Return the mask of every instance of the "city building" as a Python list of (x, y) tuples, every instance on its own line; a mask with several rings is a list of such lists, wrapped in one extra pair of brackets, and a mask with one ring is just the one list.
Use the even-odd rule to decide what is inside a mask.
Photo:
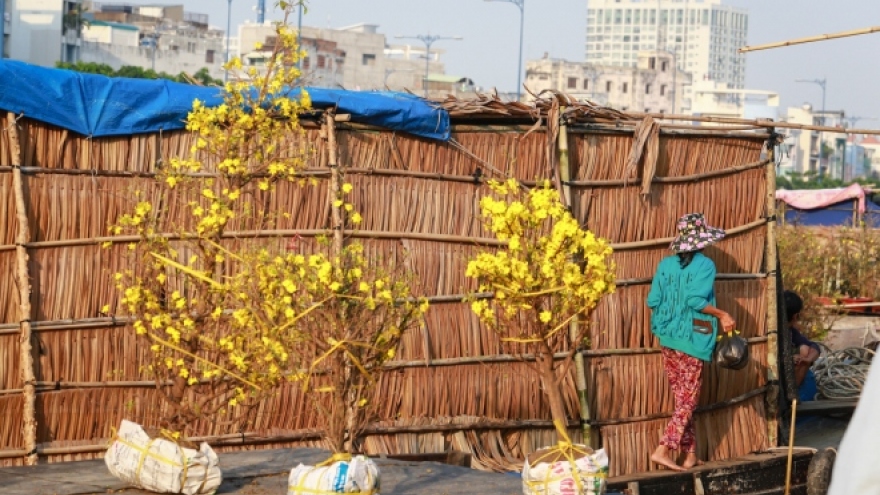
[(727, 84), (723, 84), (712, 81), (696, 81), (691, 87), (692, 100), (690, 110), (690, 115), (735, 118), (758, 119), (766, 119), (777, 120), (780, 98), (778, 93), (769, 91), (742, 89), (730, 89)]
[(530, 60), (526, 62), (526, 75), (525, 84), (531, 93), (537, 94), (545, 90), (556, 90), (583, 101), (592, 101), (602, 105), (625, 111), (653, 113), (684, 113), (689, 111), (688, 102), (682, 97), (683, 89), (690, 84), (690, 76), (681, 70), (676, 70), (674, 56), (668, 52), (654, 51), (640, 52), (635, 66), (598, 65), (590, 63), (568, 61), (563, 59), (550, 58), (547, 54), (541, 60)]
[(385, 72), (387, 76), (385, 86), (396, 90), (407, 89), (423, 96), (427, 87), (428, 98), (443, 98), (450, 94), (459, 97), (474, 96), (475, 92), (479, 90), (471, 79), (466, 77), (452, 74), (446, 74), (444, 64), (440, 59), (446, 52), (441, 48), (432, 47), (429, 53), (424, 45), (400, 44), (387, 46), (385, 50)]
[[(790, 129), (785, 133), (786, 137), (782, 146), (783, 160), (780, 167), (783, 173), (793, 173), (828, 175), (832, 178), (842, 179), (846, 174), (843, 166), (846, 141), (842, 134), (819, 131), (795, 129)], [(844, 128), (845, 115), (843, 111), (835, 111), (815, 112), (810, 104), (806, 104), (801, 107), (792, 107), (787, 109), (786, 122), (808, 125), (820, 125)]]
[(83, 29), (83, 39), (78, 61), (107, 64), (117, 70), (123, 66), (137, 66), (171, 74), (187, 73), (191, 75), (206, 67), (210, 76), (216, 79), (223, 79), (225, 72), (222, 66), (225, 61), (227, 37), (225, 31), (209, 28), (207, 15), (183, 11), (183, 5), (151, 5), (145, 6), (122, 3), (87, 3), (87, 15), (92, 18)]
[(867, 175), (875, 179), (880, 179), (880, 139), (876, 136), (870, 135), (865, 137), (861, 140), (860, 145), (865, 148), (869, 166), (866, 172)]
[[(304, 73), (304, 79), (307, 85), (320, 86), (337, 85), (350, 89), (375, 89), (383, 87), (385, 36), (377, 32), (378, 26), (370, 24), (359, 24), (338, 29), (320, 28), (302, 26), (300, 42), (305, 53), (301, 66)], [(271, 23), (262, 24), (245, 24), (238, 27), (241, 51), (246, 53), (259, 43), (266, 45), (267, 40), (275, 36), (275, 26)], [(334, 63), (340, 54), (345, 58), (341, 64)], [(327, 53), (330, 46), (339, 53)], [(334, 70), (337, 74), (329, 76)]]
[(679, 69), (692, 75), (693, 81), (711, 81), (724, 84), (733, 89), (743, 89), (745, 80), (745, 58), (737, 49), (746, 44), (748, 28), (748, 13), (744, 9), (723, 5), (720, 0), (590, 0), (587, 16), (586, 61), (595, 65), (636, 66), (639, 53), (646, 50), (670, 51), (676, 55)]
[[(344, 72), (346, 52), (338, 48), (337, 42), (327, 40), (302, 37), (300, 42), (306, 53), (301, 62), (302, 71), (307, 75), (307, 84), (320, 87), (344, 87)], [(260, 49), (241, 54), (243, 64), (247, 67), (263, 67), (276, 49), (277, 39), (273, 31), (272, 35), (266, 36)]]
[(843, 157), (843, 180), (848, 182), (861, 178), (867, 178), (873, 176), (871, 164), (874, 149), (868, 147), (863, 144), (866, 137), (862, 135), (851, 135), (841, 135), (838, 139), (843, 140), (844, 144)]
[[(354, 90), (409, 90), (422, 96), (427, 87), (429, 98), (442, 98), (449, 94), (460, 96), (473, 93), (477, 88), (468, 77), (447, 75), (441, 57), (445, 52), (441, 49), (432, 49), (427, 59), (424, 46), (401, 45), (389, 45), (386, 36), (378, 31), (378, 26), (371, 24), (358, 24), (336, 29), (303, 26), (300, 41), (305, 55), (301, 63), (304, 84), (319, 87), (341, 87)], [(275, 33), (275, 26), (270, 23), (258, 24), (248, 23), (238, 27), (238, 37), (241, 49), (241, 55), (247, 64), (259, 66), (271, 52), (266, 53), (267, 46), (271, 46)], [(258, 42), (262, 44), (261, 53), (253, 51)]]
[(81, 0), (6, 0), (3, 15), (4, 30), (2, 56), (43, 66), (51, 67), (60, 61), (75, 61), (80, 44), (80, 36), (83, 25), (80, 15), (82, 8)]

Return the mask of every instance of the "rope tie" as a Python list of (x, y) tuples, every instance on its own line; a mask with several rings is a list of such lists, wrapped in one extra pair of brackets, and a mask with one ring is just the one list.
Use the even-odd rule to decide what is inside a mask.
[[(530, 489), (542, 486), (545, 493), (550, 483), (559, 482), (571, 478), (574, 482), (577, 489), (576, 493), (585, 493), (581, 471), (577, 465), (577, 458), (588, 456), (592, 453), (592, 449), (586, 448), (573, 443), (563, 425), (560, 421), (554, 420), (554, 426), (560, 438), (556, 446), (546, 449), (534, 462), (534, 466), (543, 463), (550, 463), (543, 480), (534, 481), (522, 480)], [(570, 476), (553, 476), (552, 465), (559, 461), (561, 456), (570, 466)], [(583, 473), (590, 477), (604, 479), (607, 475), (602, 471)]]

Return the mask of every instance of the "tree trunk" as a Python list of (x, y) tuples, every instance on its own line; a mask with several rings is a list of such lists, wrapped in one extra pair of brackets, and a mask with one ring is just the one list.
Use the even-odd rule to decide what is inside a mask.
[(539, 369), (543, 389), (549, 403), (551, 410), (552, 419), (556, 422), (560, 423), (564, 429), (567, 422), (567, 418), (560, 382), (556, 380), (556, 375), (554, 371), (554, 363), (553, 354), (546, 342), (541, 342), (538, 346), (538, 351), (536, 355), (537, 364)]

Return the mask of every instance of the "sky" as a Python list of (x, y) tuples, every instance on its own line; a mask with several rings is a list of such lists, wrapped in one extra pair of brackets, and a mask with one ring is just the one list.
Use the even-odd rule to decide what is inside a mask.
[[(394, 44), (394, 36), (427, 34), (464, 37), (461, 41), (437, 41), (433, 46), (445, 50), (446, 73), (470, 77), (479, 86), (514, 92), (517, 82), (517, 59), (519, 47), (519, 8), (505, 1), (459, 0), (309, 0), (303, 25), (336, 28), (359, 23), (378, 24), (380, 31)], [(747, 53), (746, 88), (780, 92), (782, 108), (810, 103), (817, 111), (822, 106), (822, 90), (817, 84), (797, 83), (795, 79), (827, 79), (825, 109), (845, 111), (847, 116), (865, 118), (856, 122), (856, 127), (880, 128), (880, 33)], [(724, 0), (723, 4), (746, 8), (749, 13), (748, 43), (752, 45), (863, 28), (880, 25), (880, 0)], [(551, 57), (579, 61), (584, 60), (587, 0), (525, 0), (524, 59), (537, 59), (548, 53)], [(225, 29), (228, 3), (224, 0), (129, 0), (130, 3), (152, 3), (183, 4), (188, 11), (208, 14), (212, 25)], [(231, 0), (233, 26), (256, 18), (256, 0)], [(271, 7), (277, 1), (267, 0), (267, 19), (280, 19), (279, 12)]]

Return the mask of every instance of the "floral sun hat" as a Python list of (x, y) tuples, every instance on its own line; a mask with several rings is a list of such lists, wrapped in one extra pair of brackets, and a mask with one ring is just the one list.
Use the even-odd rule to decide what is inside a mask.
[(672, 242), (670, 248), (675, 254), (684, 253), (701, 250), (718, 241), (724, 238), (727, 233), (722, 229), (709, 226), (702, 213), (691, 213), (683, 216), (678, 220), (677, 224), (678, 234)]

